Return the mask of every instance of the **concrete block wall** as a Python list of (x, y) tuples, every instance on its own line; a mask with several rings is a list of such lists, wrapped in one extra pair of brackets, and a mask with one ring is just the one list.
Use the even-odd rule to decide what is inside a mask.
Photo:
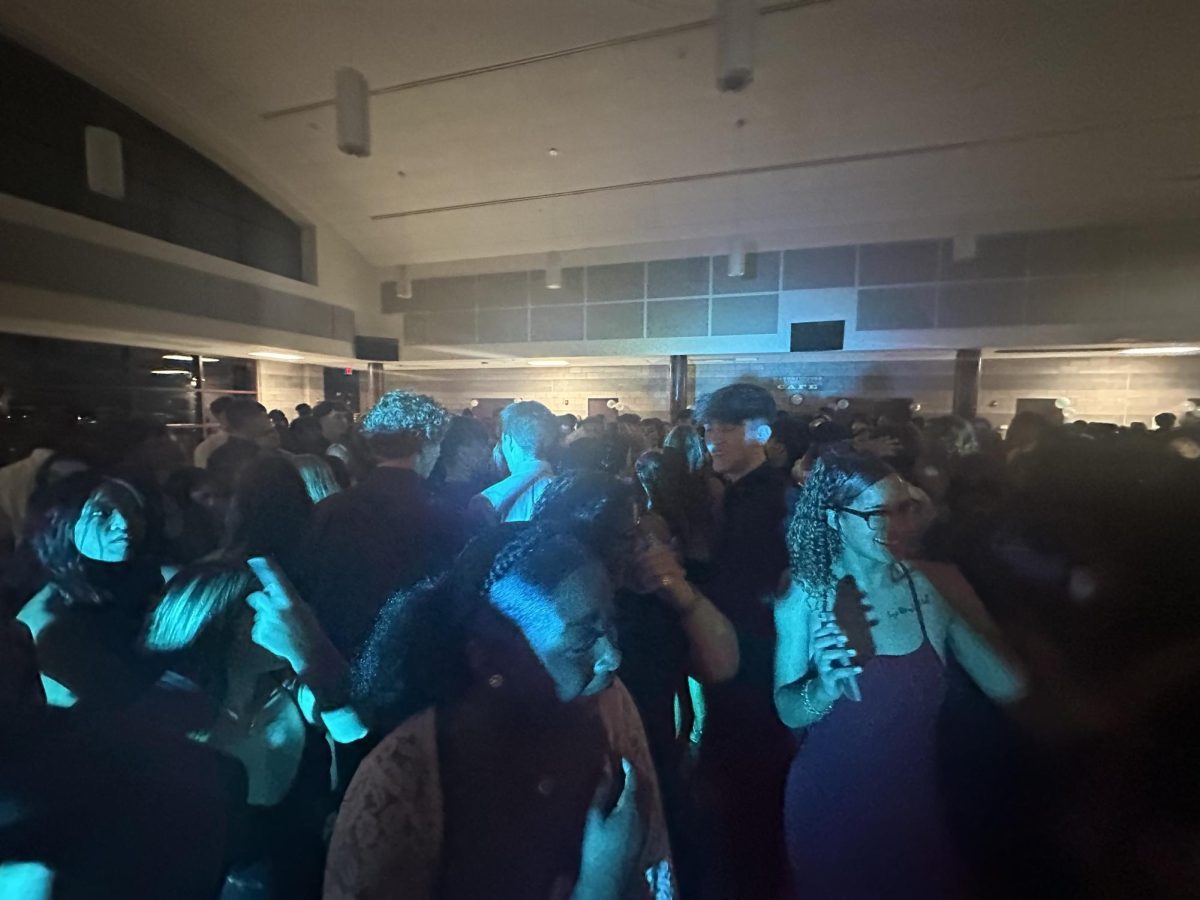
[(619, 398), (626, 410), (647, 417), (666, 417), (669, 406), (670, 376), (669, 365), (618, 366), (575, 366), (568, 368), (509, 368), (458, 370), (425, 370), (386, 373), (385, 388), (412, 390), (432, 395), (454, 412), (467, 407), (472, 399), (497, 398), (520, 398), (542, 402), (557, 414), (572, 413), (582, 418), (587, 415), (589, 398)]
[(1067, 418), (1127, 425), (1137, 422), (1152, 424), (1154, 415), (1170, 411), (1181, 417), (1191, 398), (1200, 398), (1200, 356), (1168, 357), (1109, 356), (1002, 359), (994, 358), (985, 360), (982, 368), (980, 414), (998, 425), (1008, 422), (1015, 413), (1017, 398), (1063, 398), (1069, 401)]
[(257, 362), (258, 384), (258, 400), (269, 409), (282, 409), (290, 420), (294, 415), (294, 407), (302, 402), (314, 405), (324, 399), (324, 371), (322, 366), (297, 364), (261, 360)]
[[(1030, 358), (987, 358), (983, 362), (979, 411), (996, 425), (1008, 424), (1020, 398), (1069, 400), (1068, 418), (1117, 423), (1150, 422), (1157, 413), (1168, 410), (1182, 416), (1190, 399), (1200, 397), (1200, 356), (1174, 357), (1098, 356)], [(764, 356), (753, 362), (703, 362), (690, 366), (688, 401), (727, 384), (748, 379), (769, 389), (781, 408), (804, 414), (841, 399), (872, 400), (906, 397), (921, 405), (920, 414), (929, 418), (952, 410), (953, 360), (795, 361)], [(573, 366), (569, 368), (517, 368), (387, 371), (384, 386), (430, 394), (457, 413), (475, 399), (529, 398), (546, 404), (553, 412), (587, 416), (589, 398), (619, 398), (628, 412), (666, 418), (669, 403), (670, 375), (667, 363), (629, 366)], [(281, 408), (290, 415), (297, 402), (314, 404), (324, 398), (322, 367), (262, 361), (258, 364), (260, 400), (269, 408)], [(789, 402), (793, 393), (804, 398), (798, 406)]]
[[(780, 408), (803, 414), (814, 414), (822, 405), (830, 405), (842, 398), (874, 401), (907, 396), (921, 405), (921, 415), (938, 415), (950, 412), (953, 389), (953, 360), (771, 362), (765, 358), (756, 363), (720, 363), (700, 364), (695, 367), (694, 396), (702, 395), (734, 382), (749, 381), (759, 384), (772, 392)], [(790, 402), (793, 395), (800, 395), (801, 401), (798, 405)]]

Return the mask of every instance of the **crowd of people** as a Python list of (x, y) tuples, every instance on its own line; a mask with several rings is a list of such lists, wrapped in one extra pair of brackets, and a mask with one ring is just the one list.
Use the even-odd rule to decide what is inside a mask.
[(1190, 721), (1200, 695), (1200, 614), (1188, 561), (1200, 520), (1200, 436), (1164, 416), (1154, 430), (1016, 417), (1002, 436), (984, 420), (916, 419), (906, 407), (869, 415), (830, 408), (802, 417), (779, 410), (767, 389), (741, 381), (708, 394), (674, 420), (557, 416), (537, 401), (515, 402), (488, 420), (407, 391), (388, 392), (359, 420), (340, 402), (297, 408), (294, 420), (242, 397), (212, 403), (217, 429), (187, 457), (162, 425), (141, 421), (59, 429), (0, 472), (0, 896), (370, 900), (384, 897), (550, 900), (851, 898), (1194, 897), (1200, 884), (1200, 795)]

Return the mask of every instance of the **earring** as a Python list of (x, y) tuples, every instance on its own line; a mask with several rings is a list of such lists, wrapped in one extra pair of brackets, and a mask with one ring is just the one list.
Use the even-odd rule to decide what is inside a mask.
[(489, 687), (493, 689), (498, 689), (504, 686), (505, 680), (503, 676), (497, 673), (490, 676), (487, 681)]

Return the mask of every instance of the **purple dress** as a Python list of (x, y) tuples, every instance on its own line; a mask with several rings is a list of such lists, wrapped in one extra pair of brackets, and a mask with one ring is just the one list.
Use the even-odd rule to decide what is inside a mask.
[(790, 769), (786, 791), (785, 822), (789, 858), (797, 897), (809, 900), (838, 897), (850, 900), (917, 898), (933, 900), (966, 896), (946, 826), (936, 769), (937, 722), (946, 688), (946, 669), (930, 641), (919, 601), (916, 605), (923, 641), (914, 652), (901, 656), (876, 656), (865, 662), (859, 680), (863, 701), (840, 700), (823, 719), (809, 727)]

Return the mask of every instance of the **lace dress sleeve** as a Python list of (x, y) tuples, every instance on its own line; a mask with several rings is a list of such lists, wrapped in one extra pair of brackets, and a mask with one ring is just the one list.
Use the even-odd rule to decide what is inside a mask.
[(648, 828), (640, 868), (645, 878), (630, 885), (626, 900), (674, 900), (677, 896), (670, 845), (658, 782), (641, 719), (633, 701), (624, 685), (618, 679), (602, 698), (602, 714), (613, 751), (631, 762), (638, 776), (638, 805)]
[(365, 759), (352, 780), (337, 819), (329, 851), (323, 893), (324, 900), (380, 900), (387, 897), (408, 900), (434, 900), (443, 832), (443, 808), (438, 766), (433, 709), (413, 717), (396, 729)]

